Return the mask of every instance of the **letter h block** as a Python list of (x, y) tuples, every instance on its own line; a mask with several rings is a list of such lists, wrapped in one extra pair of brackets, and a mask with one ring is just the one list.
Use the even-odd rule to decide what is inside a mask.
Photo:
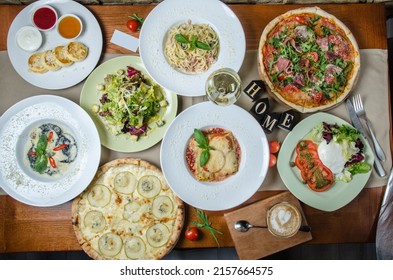
[(262, 93), (266, 91), (266, 89), (264, 83), (263, 84), (262, 80), (253, 80), (244, 88), (243, 92), (247, 94), (252, 100), (255, 100), (259, 98), (262, 94)]

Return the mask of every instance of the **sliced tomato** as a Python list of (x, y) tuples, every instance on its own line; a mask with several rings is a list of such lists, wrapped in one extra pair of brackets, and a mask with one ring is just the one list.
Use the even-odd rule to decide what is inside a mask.
[(334, 182), (334, 176), (331, 170), (324, 165), (323, 164), (318, 155), (317, 146), (313, 141), (309, 140), (300, 140), (296, 147), (296, 151), (295, 166), (299, 169), (302, 178), (312, 191), (321, 192), (328, 190), (333, 184)]
[(315, 62), (317, 62), (319, 58), (319, 56), (317, 52), (310, 52), (306, 54), (306, 57), (310, 58)]
[(309, 24), (308, 23), (305, 17), (303, 16), (295, 16), (295, 20), (299, 23), (305, 25)]
[(303, 140), (299, 141), (296, 147), (296, 153), (299, 154), (304, 151), (317, 151), (317, 146), (313, 141), (309, 140)]
[(322, 92), (320, 92), (316, 93), (313, 97), (313, 100), (315, 104), (320, 104), (321, 100), (322, 100), (323, 94)]
[(290, 84), (286, 85), (283, 89), (284, 92), (286, 93), (295, 94), (300, 92), (300, 91), (296, 86), (292, 84)]
[(334, 176), (331, 170), (321, 163), (321, 164), (318, 165), (311, 169), (307, 176), (307, 180), (306, 181), (311, 190), (318, 192), (323, 192), (331, 188), (334, 182)]

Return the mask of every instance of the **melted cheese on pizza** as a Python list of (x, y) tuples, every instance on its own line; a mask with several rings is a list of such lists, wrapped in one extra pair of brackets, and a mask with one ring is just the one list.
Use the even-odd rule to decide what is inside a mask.
[(92, 257), (98, 259), (160, 259), (174, 246), (180, 231), (179, 216), (182, 216), (183, 206), (181, 202), (169, 188), (161, 172), (145, 167), (132, 164), (117, 165), (109, 168), (92, 182), (86, 191), (73, 203), (73, 208), (77, 213), (73, 220), (74, 227), (78, 238), (84, 250)]
[(191, 138), (188, 144), (186, 152), (186, 159), (190, 170), (198, 181), (208, 181), (212, 182), (216, 181), (220, 181), (234, 174), (238, 171), (241, 156), (239, 143), (230, 131), (219, 128), (215, 128), (204, 131), (204, 133), (208, 140), (209, 144), (213, 149), (209, 150), (210, 156), (205, 166), (201, 166), (200, 162), (200, 158), (203, 151), (199, 146), (194, 137)]

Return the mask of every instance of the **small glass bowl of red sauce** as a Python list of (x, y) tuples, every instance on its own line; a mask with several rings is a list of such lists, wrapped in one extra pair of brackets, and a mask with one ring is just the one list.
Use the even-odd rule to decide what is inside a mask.
[(52, 7), (48, 5), (44, 5), (39, 7), (33, 12), (32, 18), (32, 22), (35, 27), (42, 31), (47, 31), (53, 28), (56, 24), (58, 17), (56, 10)]

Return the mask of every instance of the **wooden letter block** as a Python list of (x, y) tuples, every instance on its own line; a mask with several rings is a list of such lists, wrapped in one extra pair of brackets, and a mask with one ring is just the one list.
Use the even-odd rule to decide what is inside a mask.
[(270, 107), (269, 99), (267, 98), (263, 98), (256, 100), (254, 104), (251, 109), (251, 113), (258, 119), (263, 119), (264, 116), (268, 111)]
[(296, 124), (295, 117), (295, 113), (293, 110), (289, 110), (282, 113), (278, 122), (277, 126), (282, 129), (289, 131), (291, 131)]
[(277, 125), (279, 120), (279, 115), (276, 113), (266, 113), (260, 124), (266, 133), (271, 133)]
[(243, 91), (253, 100), (254, 100), (258, 99), (265, 90), (265, 86), (262, 81), (263, 80), (254, 80), (250, 82), (247, 87), (245, 87)]

